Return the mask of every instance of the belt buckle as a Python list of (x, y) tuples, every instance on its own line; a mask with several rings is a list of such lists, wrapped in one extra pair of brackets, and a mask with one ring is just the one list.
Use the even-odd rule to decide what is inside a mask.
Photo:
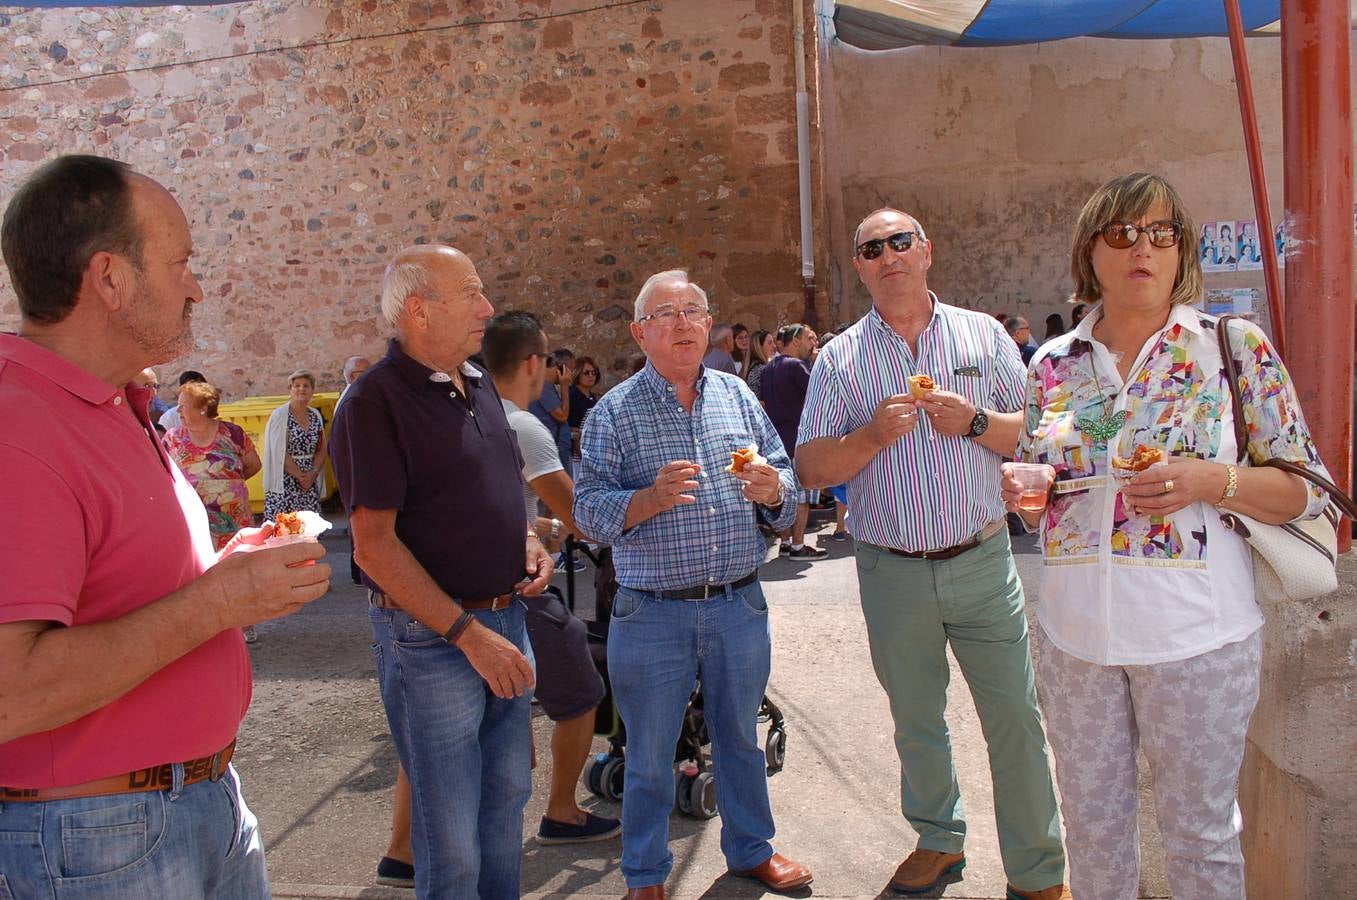
[(211, 758), (209, 781), (214, 782), (219, 782), (226, 772), (227, 768), (227, 764), (222, 762), (222, 758), (226, 751), (225, 747), (223, 750), (216, 752)]

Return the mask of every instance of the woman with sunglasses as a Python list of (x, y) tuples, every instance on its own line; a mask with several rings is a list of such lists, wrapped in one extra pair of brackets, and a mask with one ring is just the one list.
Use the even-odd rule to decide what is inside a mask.
[(580, 430), (587, 413), (592, 409), (602, 395), (600, 369), (593, 357), (583, 356), (577, 360), (575, 374), (571, 384), (569, 394), (570, 407), (568, 421), (573, 437), (573, 456), (578, 459)]
[[(1094, 304), (1078, 327), (1040, 348), (1029, 369), (1025, 423), (1018, 459), (1053, 466), (1054, 483), (1041, 512), (1021, 509), (1013, 464), (1005, 464), (1004, 500), (1031, 527), (1040, 527), (1044, 567), (1036, 640), (1038, 687), (1061, 790), (1072, 894), (1082, 900), (1117, 900), (1137, 896), (1139, 853), (1137, 822), (1137, 746), (1150, 762), (1171, 893), (1178, 898), (1241, 900), (1245, 896), (1236, 787), (1260, 679), (1263, 618), (1255, 599), (1249, 547), (1219, 520), (1223, 508), (1273, 523), (1320, 515), (1326, 498), (1296, 476), (1271, 468), (1238, 467), (1232, 407), (1212, 318), (1191, 307), (1202, 298), (1201, 256), (1181, 241), (1198, 230), (1176, 191), (1159, 176), (1139, 173), (1113, 179), (1093, 193), (1078, 218), (1072, 248), (1073, 300)], [(1246, 409), (1249, 457), (1278, 457), (1324, 472), (1288, 374), (1261, 329), (1242, 321), (1230, 326)], [(1123, 480), (1111, 478), (1114, 458), (1131, 458), (1139, 446), (1161, 451), (1165, 461)]]

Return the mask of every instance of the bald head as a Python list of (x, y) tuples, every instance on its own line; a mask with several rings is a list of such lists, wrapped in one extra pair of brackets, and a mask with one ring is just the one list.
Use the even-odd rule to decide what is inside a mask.
[(406, 352), (436, 371), (451, 371), (479, 350), (486, 322), (494, 313), (474, 264), (464, 253), (447, 245), (421, 245), (400, 251), (386, 269), (382, 289), (382, 308), (384, 316), (395, 328)]
[(470, 260), (460, 251), (445, 245), (419, 245), (401, 250), (395, 255), (385, 271), (382, 284), (381, 305), (383, 316), (390, 325), (399, 329), (406, 302), (411, 295), (419, 295), (431, 300), (438, 299), (433, 271), (440, 266), (460, 262), (470, 266)]
[(855, 231), (853, 242), (854, 251), (859, 246), (864, 228), (868, 223), (880, 217), (890, 214), (905, 218), (918, 233), (920, 240), (927, 240), (923, 227), (915, 217), (898, 209), (886, 207), (875, 210), (867, 215), (860, 223)]

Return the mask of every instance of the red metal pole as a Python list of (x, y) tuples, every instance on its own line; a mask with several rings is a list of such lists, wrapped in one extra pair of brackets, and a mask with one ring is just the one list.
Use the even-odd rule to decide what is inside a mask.
[[(1350, 80), (1350, 0), (1283, 0), (1281, 26), (1285, 220), (1287, 233), (1286, 269), (1287, 329), (1294, 346), (1304, 350), (1288, 361), (1310, 429), (1334, 480), (1351, 492), (1354, 334), (1354, 225), (1352, 167), (1353, 140)], [(1340, 551), (1350, 547), (1350, 529), (1341, 528)]]
[(1223, 0), (1232, 55), (1258, 229), (1258, 243), (1262, 253), (1269, 314), (1273, 341), (1279, 353), (1286, 359), (1286, 330), (1279, 268), (1275, 253), (1271, 251), (1273, 230), (1261, 143), (1258, 130), (1253, 90), (1244, 42), (1244, 35), (1238, 0)]

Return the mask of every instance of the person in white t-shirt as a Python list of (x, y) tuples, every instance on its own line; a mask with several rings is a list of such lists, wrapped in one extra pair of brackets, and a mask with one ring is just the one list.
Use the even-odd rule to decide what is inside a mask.
[[(539, 843), (575, 843), (610, 838), (620, 833), (620, 821), (586, 812), (577, 805), (575, 791), (592, 745), (596, 707), (604, 696), (605, 686), (588, 650), (586, 626), (554, 594), (528, 599), (527, 627), (539, 673), (535, 695), (553, 723), (551, 784), (547, 807), (538, 832)], [(481, 352), (501, 398), (508, 421), (515, 432), (523, 458), (525, 516), (552, 550), (569, 535), (580, 535), (572, 516), (575, 484), (563, 467), (555, 438), (527, 407), (541, 393), (550, 361), (546, 335), (532, 313), (510, 311), (494, 317), (486, 326)], [(550, 519), (538, 516), (539, 499), (551, 512)]]

